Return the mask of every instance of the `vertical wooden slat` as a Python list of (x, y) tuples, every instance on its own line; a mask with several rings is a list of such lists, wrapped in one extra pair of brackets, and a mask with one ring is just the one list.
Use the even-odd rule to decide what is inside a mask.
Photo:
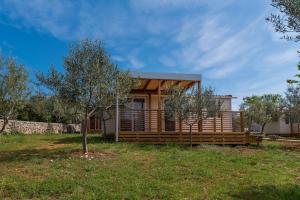
[(148, 115), (150, 116), (148, 116), (149, 130), (151, 133), (151, 116), (152, 118), (151, 113), (151, 94), (148, 95), (149, 99), (149, 108)]
[(223, 114), (224, 113), (220, 112), (221, 126), (222, 140), (222, 145), (224, 145), (224, 140), (225, 140), (224, 136), (223, 125)]
[(214, 117), (214, 124), (213, 122), (214, 128), (214, 133), (216, 133), (216, 117)]
[[(198, 132), (202, 132), (202, 112), (200, 113), (201, 117), (200, 115), (200, 120), (198, 122)], [(201, 92), (201, 83), (199, 80), (197, 83), (198, 94), (201, 95), (202, 95)]]
[(180, 116), (179, 119), (179, 128), (180, 138), (179, 139), (181, 144), (182, 142), (182, 120)]
[(223, 113), (221, 111), (220, 115), (221, 123), (221, 132), (223, 132)]
[(116, 103), (116, 111), (115, 115), (116, 113), (115, 120), (115, 128), (116, 126), (115, 135), (115, 141), (118, 142), (119, 140), (119, 123), (120, 125), (119, 121), (120, 123), (119, 118), (119, 99), (117, 94)]
[(160, 136), (162, 129), (162, 123), (161, 108), (161, 80), (158, 80), (158, 89), (157, 87), (158, 91), (158, 125), (159, 139), (161, 138), (161, 134)]
[(241, 132), (244, 132), (244, 112), (242, 111), (240, 111), (240, 126)]

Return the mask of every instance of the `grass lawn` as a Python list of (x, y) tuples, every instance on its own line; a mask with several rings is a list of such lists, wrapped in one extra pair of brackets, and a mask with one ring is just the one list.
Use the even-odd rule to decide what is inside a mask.
[(259, 147), (254, 146), (244, 147), (200, 146), (191, 149), (187, 147), (172, 145), (159, 146), (108, 142), (95, 135), (89, 137), (89, 147), (92, 158), (88, 159), (81, 157), (81, 139), (79, 135), (34, 135), (28, 136), (17, 135), (13, 136), (0, 136), (0, 199), (295, 199), (300, 200), (300, 149), (295, 147), (273, 142), (265, 142)]

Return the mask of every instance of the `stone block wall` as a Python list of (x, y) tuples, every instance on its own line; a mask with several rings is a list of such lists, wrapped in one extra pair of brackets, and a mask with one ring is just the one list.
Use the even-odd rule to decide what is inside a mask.
[[(80, 132), (81, 126), (80, 124), (71, 124), (53, 123), (39, 122), (23, 121), (13, 120), (9, 120), (9, 122), (6, 127), (4, 131), (4, 132), (9, 133), (17, 133), (30, 134), (37, 133), (41, 134), (46, 133), (71, 133)], [(0, 120), (0, 126), (1, 128), (3, 124), (3, 120)]]

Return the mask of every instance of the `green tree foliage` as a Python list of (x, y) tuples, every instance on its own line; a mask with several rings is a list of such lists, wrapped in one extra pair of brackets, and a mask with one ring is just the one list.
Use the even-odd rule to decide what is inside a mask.
[(245, 117), (249, 128), (255, 123), (261, 126), (261, 133), (263, 133), (266, 124), (272, 121), (277, 121), (281, 115), (282, 111), (283, 101), (283, 97), (282, 99), (281, 95), (275, 94), (265, 94), (267, 95), (257, 96), (252, 96), (243, 98), (243, 102), (240, 107), (241, 110), (245, 111)]
[[(202, 89), (194, 86), (191, 90), (187, 91), (183, 88), (179, 86), (171, 86), (167, 91), (168, 96), (167, 97), (165, 105), (165, 110), (169, 118), (175, 120), (177, 116), (179, 120), (187, 124), (190, 128), (190, 137), (192, 136), (191, 132), (192, 130), (192, 126), (202, 120), (208, 117), (215, 116), (220, 110), (223, 102), (214, 95), (214, 90), (210, 87)], [(191, 137), (190, 141), (192, 145), (192, 138)]]
[(28, 76), (25, 67), (22, 65), (17, 63), (15, 59), (11, 57), (6, 57), (0, 53), (0, 118), (4, 120), (3, 126), (0, 129), (0, 133), (3, 132), (9, 120), (17, 115), (16, 111), (22, 107), (24, 101), (28, 95)]
[(63, 104), (58, 97), (54, 96), (47, 96), (44, 94), (39, 92), (29, 97), (27, 100), (23, 100), (23, 107), (18, 109), (17, 108), (18, 112), (17, 118), (18, 120), (31, 121), (45, 122), (68, 123), (78, 123), (78, 119), (74, 118), (70, 111), (71, 111), (72, 108), (64, 105)]
[(64, 59), (64, 71), (62, 72), (57, 71), (53, 66), (48, 75), (38, 74), (37, 77), (39, 81), (50, 89), (54, 95), (58, 97), (64, 105), (72, 106), (74, 113), (83, 123), (83, 149), (84, 153), (88, 153), (87, 142), (87, 135), (88, 119), (97, 112), (104, 112), (110, 108), (115, 104), (117, 95), (120, 100), (126, 99), (135, 82), (131, 77), (128, 71), (120, 71), (110, 60), (101, 42), (97, 41), (83, 40), (83, 41), (70, 45), (68, 54)]
[[(272, 1), (271, 5), (276, 8), (279, 12), (278, 14), (269, 14), (271, 15), (265, 19), (274, 25), (275, 31), (283, 34), (283, 38), (288, 40), (291, 41), (299, 42), (300, 40), (300, 0), (272, 0)], [(297, 80), (290, 79), (286, 81), (290, 84), (293, 83), (299, 83), (299, 81)], [(298, 70), (300, 70), (300, 61), (298, 64)], [(296, 74), (295, 77), (299, 78), (300, 74)]]
[(298, 85), (290, 84), (287, 89), (287, 90), (285, 94), (284, 108), (284, 112), (287, 122), (288, 120), (291, 124), (291, 128), (293, 123), (299, 123), (300, 121), (300, 88)]
[(276, 32), (279, 32), (284, 34), (283, 38), (294, 41), (298, 42), (300, 39), (300, 0), (272, 0), (272, 1), (271, 5), (276, 8), (279, 12), (279, 14), (269, 14), (271, 15), (265, 19), (274, 25), (272, 26), (274, 27)]

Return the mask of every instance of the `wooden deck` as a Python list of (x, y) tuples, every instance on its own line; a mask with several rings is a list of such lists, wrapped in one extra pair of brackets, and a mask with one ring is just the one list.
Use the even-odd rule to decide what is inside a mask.
[(192, 127), (192, 134), (190, 134), (189, 127), (183, 122), (177, 119), (170, 125), (173, 125), (173, 130), (166, 130), (171, 128), (167, 124), (166, 116), (163, 110), (142, 110), (122, 109), (120, 113), (120, 122), (119, 141), (124, 142), (131, 142), (149, 144), (168, 144), (168, 143), (185, 144), (242, 144), (241, 145), (253, 143), (260, 143), (262, 140), (245, 132), (244, 127), (244, 117), (242, 112), (235, 112), (229, 111), (221, 112), (214, 117), (206, 118), (198, 123), (195, 123)]
[(254, 143), (257, 144), (261, 142), (261, 139), (244, 132), (226, 132), (222, 133), (208, 132), (204, 132), (192, 133), (192, 138), (189, 132), (164, 132), (160, 133), (156, 132), (129, 132), (121, 131), (119, 137), (120, 141), (127, 142), (131, 142), (147, 144), (168, 144), (172, 143), (181, 144), (190, 144), (192, 140), (192, 144), (219, 144), (223, 145), (230, 144), (240, 144), (242, 145)]

